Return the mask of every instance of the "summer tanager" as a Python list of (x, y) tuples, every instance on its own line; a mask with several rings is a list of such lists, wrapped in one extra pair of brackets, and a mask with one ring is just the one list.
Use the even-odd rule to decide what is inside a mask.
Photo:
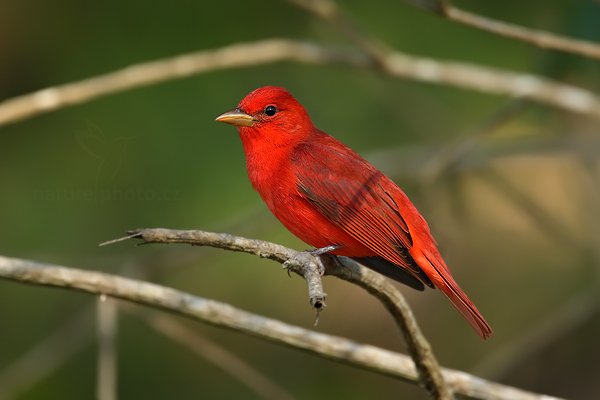
[(249, 179), (271, 211), (289, 231), (308, 244), (336, 255), (347, 256), (384, 275), (418, 290), (423, 290), (425, 285), (439, 288), (483, 339), (492, 335), (492, 330), (479, 311), (455, 281), (437, 248), (427, 223), (403, 191), (389, 178), (344, 144), (315, 127), (303, 106), (282, 87), (267, 86), (255, 90), (246, 96), (235, 109), (222, 114), (215, 120), (236, 126), (244, 148)]

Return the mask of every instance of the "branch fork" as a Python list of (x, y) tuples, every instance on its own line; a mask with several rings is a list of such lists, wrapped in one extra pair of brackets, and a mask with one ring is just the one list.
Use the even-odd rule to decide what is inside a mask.
[(405, 339), (409, 351), (414, 361), (421, 385), (429, 392), (432, 398), (449, 400), (454, 398), (451, 390), (443, 378), (440, 367), (428, 342), (422, 333), (410, 308), (397, 288), (382, 276), (345, 257), (336, 257), (325, 253), (336, 249), (332, 246), (310, 252), (298, 252), (280, 245), (259, 240), (239, 237), (228, 234), (194, 230), (173, 230), (161, 228), (129, 230), (125, 237), (105, 242), (100, 245), (111, 244), (130, 239), (141, 239), (143, 244), (154, 243), (178, 243), (202, 246), (210, 246), (228, 250), (248, 253), (279, 262), (291, 271), (303, 277), (307, 281), (310, 305), (319, 313), (325, 306), (325, 295), (321, 279), (322, 275), (332, 275), (360, 286), (378, 299), (392, 315)]
[[(359, 285), (377, 297), (391, 313), (405, 336), (411, 338), (407, 342), (412, 358), (372, 346), (286, 324), (282, 322), (244, 311), (230, 305), (199, 297), (170, 288), (151, 283), (100, 272), (71, 268), (0, 256), (0, 278), (25, 283), (57, 287), (109, 296), (161, 309), (196, 320), (231, 329), (273, 342), (304, 350), (319, 356), (411, 382), (418, 382), (428, 390), (433, 399), (451, 399), (453, 392), (469, 398), (509, 400), (559, 400), (554, 397), (536, 394), (485, 380), (464, 372), (440, 368), (399, 291), (385, 278), (344, 257), (322, 257), (326, 273)], [(136, 238), (141, 239), (145, 243), (185, 243), (195, 245), (203, 245), (244, 252), (283, 263), (299, 252), (277, 244), (225, 234), (201, 231), (182, 231), (163, 229), (140, 229), (129, 232), (129, 236), (105, 244)]]

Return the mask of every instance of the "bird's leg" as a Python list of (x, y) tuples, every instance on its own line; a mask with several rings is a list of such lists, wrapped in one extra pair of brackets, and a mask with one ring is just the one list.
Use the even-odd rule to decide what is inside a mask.
[(323, 247), (314, 249), (308, 252), (313, 256), (317, 257), (321, 255), (326, 254), (332, 251), (334, 251), (341, 248), (343, 246), (338, 244), (332, 244), (334, 245), (330, 245)]
[(318, 266), (320, 275), (323, 276), (325, 272), (325, 267), (321, 259), (321, 255), (325, 255), (342, 247), (342, 245), (336, 244), (332, 244), (334, 245), (330, 245), (319, 248), (314, 249), (308, 252), (308, 253), (317, 258), (318, 261), (317, 266)]

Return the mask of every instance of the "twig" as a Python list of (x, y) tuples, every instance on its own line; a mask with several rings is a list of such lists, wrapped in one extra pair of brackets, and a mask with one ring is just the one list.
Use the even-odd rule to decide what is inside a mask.
[(332, 25), (345, 36), (358, 48), (362, 50), (373, 60), (375, 64), (381, 67), (385, 62), (386, 54), (392, 50), (389, 47), (363, 30), (350, 18), (343, 12), (334, 0), (288, 0), (288, 2), (296, 6), (325, 21), (327, 24)]
[(595, 59), (600, 59), (600, 44), (594, 42), (570, 38), (545, 31), (525, 27), (489, 18), (454, 7), (448, 0), (405, 0), (406, 2), (419, 8), (441, 16), (451, 21), (455, 22), (501, 36), (517, 40), (534, 45), (541, 48), (555, 50)]
[[(223, 303), (198, 297), (163, 286), (104, 273), (39, 263), (31, 261), (0, 256), (0, 278), (27, 283), (65, 288), (97, 294), (102, 294), (170, 311), (197, 320), (238, 331), (277, 343), (304, 350), (317, 355), (412, 382), (416, 382), (417, 374), (413, 363), (409, 357), (372, 346), (362, 344), (342, 338), (315, 332), (247, 312)], [(444, 377), (455, 393), (478, 399), (549, 400), (557, 398), (544, 395), (540, 395), (492, 382), (487, 381), (460, 371), (443, 369)]]
[[(222, 233), (218, 233), (195, 230), (191, 231), (173, 230), (159, 228), (155, 229), (141, 229), (129, 231), (125, 237), (101, 243), (100, 247), (106, 245), (133, 238), (142, 239), (144, 243), (175, 243), (197, 245), (206, 245), (229, 250), (249, 253), (263, 258), (267, 258), (283, 264), (298, 257), (298, 252), (276, 244), (253, 239), (244, 238)], [(303, 277), (308, 282), (309, 302), (318, 312), (325, 307), (325, 294), (322, 288), (320, 267), (317, 259), (313, 258), (308, 262), (300, 263), (294, 262), (287, 264), (289, 270)]]
[[(463, 11), (452, 6), (449, 0), (405, 0), (418, 7), (443, 16), (451, 20), (506, 36), (528, 41), (539, 46), (577, 53), (600, 59), (600, 45), (590, 42), (579, 41), (561, 37), (540, 31), (536, 31), (496, 21)], [(382, 72), (393, 75), (397, 67), (402, 66), (406, 62), (398, 62), (400, 58), (408, 57), (415, 62), (417, 58), (394, 51), (385, 44), (364, 31), (342, 11), (334, 0), (287, 0), (291, 3), (305, 10), (333, 26), (346, 37), (359, 49), (365, 52), (372, 60), (375, 67), (379, 68)], [(442, 77), (443, 73), (436, 71), (429, 65), (433, 60), (421, 59), (420, 71), (425, 74), (439, 75), (431, 80), (419, 73), (418, 67), (405, 75), (412, 79), (463, 86), (452, 80), (461, 74), (455, 70), (448, 70), (449, 76)], [(497, 89), (487, 85), (495, 80), (481, 74), (477, 67), (471, 70), (480, 88), (486, 87), (485, 91), (496, 93)], [(528, 92), (532, 89), (526, 88), (527, 84), (538, 85), (529, 77), (520, 82), (513, 82), (515, 92), (519, 90), (517, 86)], [(540, 100), (525, 94), (513, 96), (520, 100), (527, 99)], [(447, 62), (445, 66), (451, 65)]]
[(600, 118), (600, 98), (590, 91), (530, 74), (523, 74), (466, 63), (443, 61), (410, 55), (394, 51), (386, 53), (385, 58), (376, 63), (371, 55), (359, 50), (347, 50), (310, 43), (283, 39), (270, 39), (255, 42), (235, 44), (217, 49), (185, 54), (174, 57), (137, 64), (112, 72), (76, 82), (48, 88), (3, 101), (0, 105), (0, 126), (70, 106), (84, 103), (100, 97), (167, 81), (216, 70), (244, 67), (286, 61), (291, 61), (315, 65), (338, 65), (360, 69), (373, 69), (392, 77), (413, 79), (419, 81), (442, 84), (493, 94), (524, 98), (572, 112)]
[(531, 44), (544, 49), (556, 50), (595, 59), (600, 59), (600, 45), (593, 42), (569, 38), (565, 37), (541, 30), (537, 30), (488, 18), (450, 6), (445, 12), (445, 17), (452, 21), (456, 22), (485, 31)]

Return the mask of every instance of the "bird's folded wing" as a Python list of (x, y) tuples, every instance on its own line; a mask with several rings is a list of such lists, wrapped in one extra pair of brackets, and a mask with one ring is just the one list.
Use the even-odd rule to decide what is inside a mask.
[[(294, 172), (298, 180), (297, 185), (299, 194), (312, 204), (316, 209), (338, 227), (381, 257), (396, 265), (401, 266), (417, 277), (425, 279), (423, 271), (411, 259), (408, 251), (412, 246), (412, 239), (407, 224), (402, 216), (394, 195), (386, 189), (388, 178), (362, 159), (333, 150), (328, 152), (327, 157), (314, 160), (309, 153), (305, 153), (301, 168), (296, 168)], [(394, 188), (400, 189), (390, 182)]]

